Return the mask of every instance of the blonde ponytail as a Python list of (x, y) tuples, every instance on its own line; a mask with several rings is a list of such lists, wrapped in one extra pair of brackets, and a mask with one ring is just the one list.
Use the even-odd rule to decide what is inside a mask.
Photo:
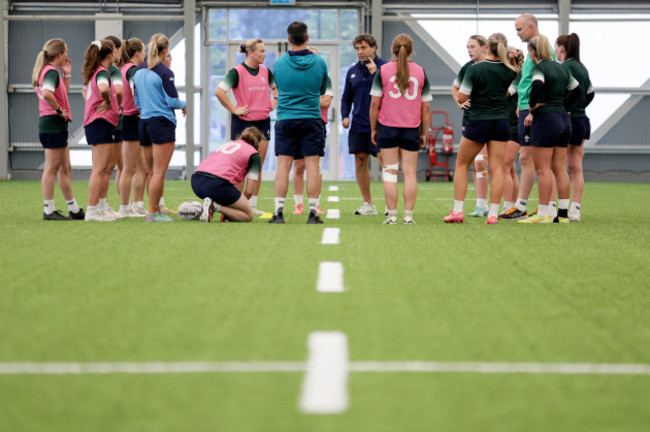
[(410, 36), (406, 34), (400, 34), (394, 38), (392, 45), (392, 51), (397, 61), (396, 83), (401, 93), (406, 93), (409, 87), (409, 80), (410, 76), (408, 63), (409, 59), (413, 52), (413, 42)]
[(166, 49), (169, 49), (169, 40), (165, 35), (161, 33), (157, 33), (152, 36), (150, 40), (148, 48), (147, 63), (147, 68), (152, 69), (156, 66), (161, 62), (160, 53)]
[(40, 75), (45, 65), (51, 62), (60, 54), (64, 53), (66, 50), (66, 46), (64, 40), (59, 38), (55, 38), (47, 41), (37, 56), (36, 59), (32, 75), (32, 86), (35, 88), (39, 86), (39, 81)]
[(549, 40), (543, 35), (539, 35), (534, 37), (528, 41), (528, 49), (535, 49), (536, 53), (535, 57), (539, 60), (552, 60), (550, 44)]
[(507, 40), (505, 36), (501, 33), (495, 33), (490, 36), (488, 40), (490, 50), (491, 54), (499, 58), (502, 62), (505, 65), (512, 70), (516, 71), (515, 67), (511, 64), (508, 57)]

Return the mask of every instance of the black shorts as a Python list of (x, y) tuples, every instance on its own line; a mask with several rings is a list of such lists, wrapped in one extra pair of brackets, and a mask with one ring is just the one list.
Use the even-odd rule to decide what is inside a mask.
[(288, 156), (295, 157), (301, 155), (304, 157), (314, 156), (318, 156), (322, 153), (323, 141), (323, 125), (321, 119), (301, 119), (281, 120), (275, 123), (275, 152), (276, 156)]
[(420, 147), (420, 127), (412, 128), (407, 128), (389, 127), (378, 123), (377, 134), (377, 141), (379, 148), (392, 148), (399, 147), (405, 150), (412, 151), (419, 151)]
[(68, 146), (68, 131), (57, 133), (39, 133), (39, 138), (43, 148), (50, 149), (64, 148)]
[(526, 117), (529, 113), (529, 110), (520, 110), (518, 121), (518, 143), (522, 146), (530, 146), (531, 131), (530, 127), (524, 127), (524, 121)]
[(585, 117), (570, 117), (572, 130), (571, 136), (569, 140), (569, 144), (577, 146), (582, 146), (583, 141), (590, 138), (591, 130), (590, 122), (589, 118), (585, 116)]
[(518, 144), (519, 144), (519, 140), (518, 129), (516, 128), (510, 128), (510, 133), (509, 131), (510, 136), (509, 137), (509, 141), (512, 141)]
[(115, 141), (115, 126), (104, 119), (98, 119), (85, 126), (85, 132), (87, 143), (90, 145), (114, 143)]
[(138, 133), (139, 121), (140, 120), (139, 115), (135, 114), (136, 115), (128, 115), (123, 117), (122, 138), (126, 141), (138, 141), (139, 137)]
[(143, 119), (139, 122), (139, 140), (141, 146), (149, 146), (152, 144), (163, 144), (172, 142), (175, 142), (175, 135), (176, 125), (170, 120), (165, 117), (151, 117), (153, 118)]
[(237, 188), (228, 181), (219, 177), (205, 175), (200, 172), (195, 172), (191, 178), (191, 185), (194, 192), (201, 199), (208, 197), (218, 204), (225, 206), (229, 206), (239, 200), (242, 194)]
[(510, 136), (508, 120), (506, 119), (497, 119), (493, 120), (474, 120), (468, 122), (462, 136), (480, 144), (484, 144), (490, 141), (501, 141), (506, 142)]
[(350, 130), (348, 136), (348, 142), (349, 154), (362, 153), (366, 153), (370, 154), (374, 156), (380, 151), (378, 146), (372, 143), (371, 136), (371, 132), (366, 132), (354, 131)]
[(265, 137), (269, 141), (271, 137), (271, 123), (270, 118), (255, 121), (241, 120), (238, 116), (232, 115), (231, 118), (231, 140), (236, 140), (241, 133), (248, 127), (255, 127), (259, 129)]
[(533, 121), (531, 127), (531, 133), (530, 146), (548, 148), (555, 147), (567, 147), (571, 133), (571, 124), (569, 116), (566, 112), (543, 112), (534, 115)]
[[(319, 155), (320, 157), (324, 157), (325, 155), (325, 149), (327, 141), (327, 123), (323, 122), (321, 118), (321, 120), (323, 125), (323, 146)], [(298, 154), (293, 158), (296, 160), (301, 160), (305, 158), (302, 155), (302, 154)]]
[(115, 129), (114, 134), (114, 143), (121, 143), (123, 140), (123, 133), (122, 129)]

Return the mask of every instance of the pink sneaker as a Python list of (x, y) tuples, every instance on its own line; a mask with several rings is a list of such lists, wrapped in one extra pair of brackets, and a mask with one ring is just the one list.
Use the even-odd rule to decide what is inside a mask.
[(487, 218), (485, 224), (497, 224), (497, 218), (496, 216), (492, 216)]
[(304, 210), (303, 209), (303, 204), (301, 203), (297, 203), (299, 204), (296, 204), (295, 208), (292, 214), (295, 215), (302, 215)]
[(325, 210), (324, 212), (320, 207), (321, 206), (317, 206), (317, 214), (325, 214)]
[(453, 211), (454, 210), (450, 211), (449, 215), (443, 218), (444, 223), (463, 223), (464, 219), (463, 212), (454, 213)]

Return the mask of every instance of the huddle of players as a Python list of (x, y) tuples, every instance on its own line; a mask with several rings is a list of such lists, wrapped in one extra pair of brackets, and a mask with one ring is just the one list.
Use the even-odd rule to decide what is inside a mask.
[[(111, 222), (124, 217), (145, 217), (148, 222), (171, 222), (163, 200), (164, 177), (174, 149), (176, 121), (174, 110), (179, 109), (186, 113), (185, 103), (179, 99), (174, 83), (168, 39), (164, 34), (156, 34), (151, 38), (147, 52), (141, 40), (134, 38), (123, 41), (113, 36), (91, 43), (85, 50), (83, 68), (84, 125), (87, 143), (92, 146), (92, 170), (89, 182), (89, 197), (86, 212), (79, 207), (73, 195), (70, 180), (70, 161), (67, 140), (71, 113), (67, 94), (71, 75), (71, 62), (67, 56), (67, 46), (61, 38), (48, 40), (36, 60), (32, 79), (39, 101), (39, 138), (45, 150), (45, 167), (42, 179), (45, 220), (59, 220), (82, 219), (88, 221)], [(120, 200), (119, 213), (109, 207), (106, 199), (110, 183), (110, 177), (117, 164), (116, 183)], [(70, 211), (67, 217), (55, 209), (53, 198), (55, 178), (59, 174), (59, 184)], [(144, 210), (143, 199), (145, 183), (149, 194), (149, 210)], [(132, 187), (135, 202), (131, 205), (129, 198)], [(57, 70), (57, 66), (64, 73), (63, 78)]]
[[(460, 223), (464, 221), (463, 206), (467, 188), (467, 171), (485, 146), (490, 160), (490, 206), (485, 210), (481, 205), (480, 189), (477, 185), (477, 208), (471, 216), (487, 216), (486, 224), (496, 224), (498, 219), (517, 220), (521, 223), (566, 223), (580, 220), (580, 205), (584, 183), (582, 171), (583, 142), (590, 137), (590, 125), (584, 109), (593, 100), (594, 94), (587, 69), (580, 63), (579, 37), (575, 34), (558, 36), (553, 47), (545, 36), (539, 34), (536, 18), (530, 14), (522, 14), (515, 22), (518, 35), (528, 46), (528, 55), (523, 65), (516, 59), (521, 57), (513, 47), (509, 51), (503, 34), (494, 34), (487, 40), (479, 36), (472, 36), (467, 47), (472, 57), (473, 41), (487, 48), (485, 59), (478, 61), (474, 58), (463, 67), (451, 90), (460, 108), (467, 110), (463, 126), (463, 135), (458, 152), (454, 184), (454, 208), (443, 220), (448, 223)], [(539, 208), (528, 216), (526, 210), (527, 199), (534, 183), (535, 172), (538, 178)], [(519, 183), (514, 168), (514, 161), (519, 150), (522, 173)], [(498, 214), (502, 195), (505, 201), (503, 213)], [(571, 188), (573, 188), (573, 202), (569, 211)], [(571, 176), (567, 174), (567, 162)], [(558, 198), (555, 211), (556, 194)]]

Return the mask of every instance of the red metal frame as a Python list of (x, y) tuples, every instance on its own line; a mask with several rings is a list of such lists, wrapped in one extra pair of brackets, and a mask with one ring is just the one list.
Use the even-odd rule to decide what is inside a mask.
[[(427, 138), (427, 142), (432, 139), (433, 151), (436, 152), (435, 145), (436, 141), (442, 142), (442, 136), (436, 139), (436, 135), (443, 134), (445, 129), (451, 128), (447, 111), (437, 110), (439, 111), (431, 111), (430, 115), (429, 132)], [(436, 182), (436, 177), (442, 177), (446, 180), (451, 181), (453, 177), (452, 176), (449, 167), (449, 153), (444, 153), (445, 161), (440, 163), (437, 159), (437, 155), (433, 156), (431, 153), (432, 149), (429, 149), (430, 159), (430, 167), (427, 176), (427, 181), (431, 179)], [(434, 126), (434, 115), (444, 115), (445, 121), (444, 126), (438, 127)]]

